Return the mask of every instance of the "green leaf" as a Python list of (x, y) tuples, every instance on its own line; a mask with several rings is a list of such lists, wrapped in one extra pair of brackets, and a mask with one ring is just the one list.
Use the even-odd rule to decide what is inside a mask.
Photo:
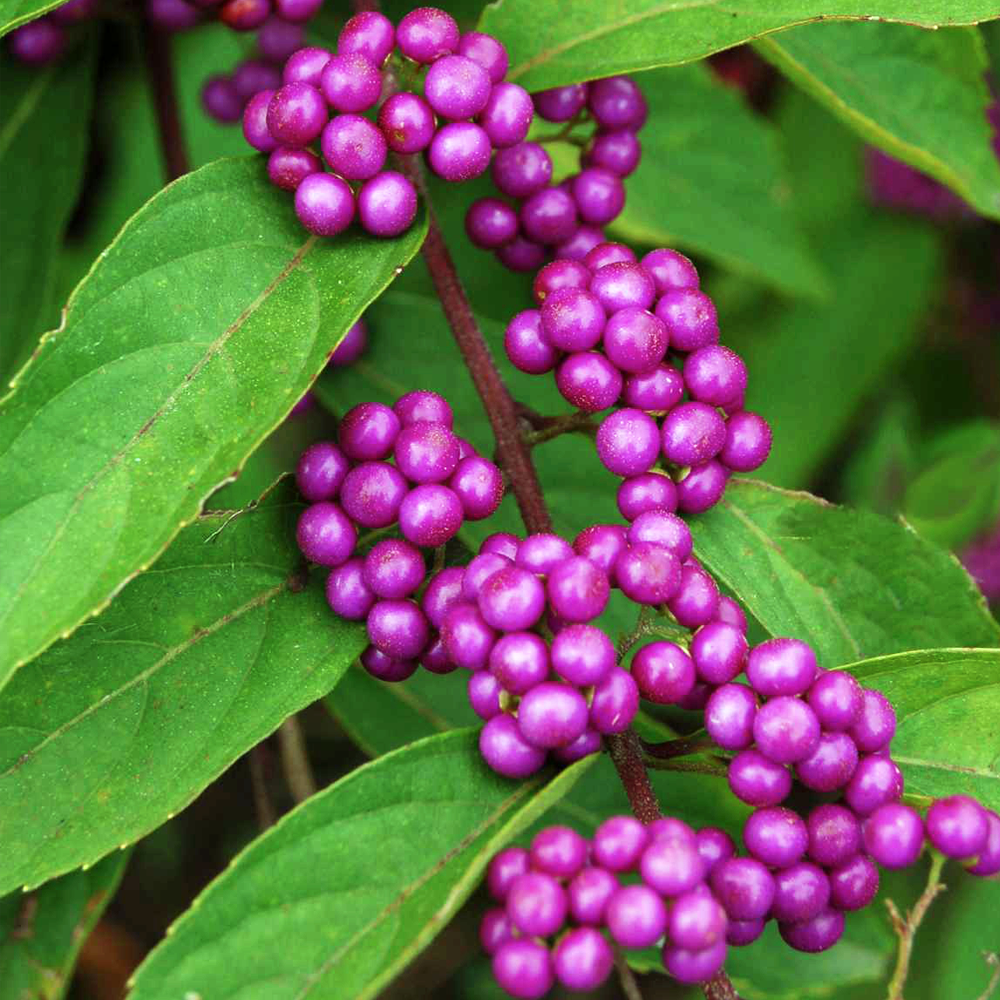
[(881, 690), (895, 706), (898, 727), (892, 745), (893, 757), (904, 771), (907, 792), (936, 798), (959, 793), (974, 796), (990, 809), (1000, 809), (1000, 738), (996, 726), (1000, 715), (1000, 649), (930, 649), (867, 659), (846, 668), (867, 686)]
[[(95, 58), (95, 43), (78, 45), (64, 59), (49, 67), (25, 66), (8, 57), (0, 60), (0, 172), (7, 195), (3, 212), (3, 252), (0, 267), (0, 282), (4, 290), (4, 305), (0, 315), (0, 381), (5, 382), (24, 361), (44, 329), (58, 320), (55, 286), (58, 274), (58, 251), (83, 179), (89, 128)], [(59, 136), (58, 153), (53, 150), (53, 134)]]
[(643, 157), (637, 172), (627, 180), (626, 208), (611, 227), (614, 235), (632, 243), (677, 246), (708, 257), (722, 266), (766, 283), (787, 294), (819, 296), (828, 290), (824, 274), (798, 229), (794, 215), (779, 136), (767, 121), (753, 112), (736, 92), (719, 82), (704, 65), (645, 74), (637, 81), (648, 101), (651, 115), (641, 134)]
[(634, 0), (626, 6), (564, 3), (559, 0), (501, 0), (486, 7), (480, 20), (480, 30), (495, 34), (506, 46), (511, 57), (508, 78), (532, 91), (656, 67), (690, 62), (762, 35), (821, 18), (864, 19), (875, 18), (932, 28), (947, 25), (967, 25), (999, 16), (992, 0), (860, 0), (832, 3), (821, 0), (745, 0), (738, 4), (723, 0), (694, 3), (675, 0)]
[(770, 634), (794, 636), (812, 644), (825, 668), (906, 650), (954, 646), (994, 646), (1000, 641), (1000, 631), (969, 577), (953, 557), (904, 526), (871, 513), (834, 506), (807, 494), (783, 491), (754, 480), (733, 479), (720, 505), (690, 522), (698, 557), (724, 582)]
[(1000, 165), (991, 144), (992, 133), (984, 111), (991, 97), (984, 76), (988, 64), (982, 39), (976, 28), (929, 32), (910, 27), (878, 23), (853, 24), (828, 22), (799, 28), (757, 41), (757, 51), (871, 143), (947, 185), (987, 217), (1000, 218)]
[(863, 507), (884, 515), (890, 515), (899, 512), (902, 497), (915, 466), (916, 416), (913, 401), (909, 397), (889, 400), (875, 423), (869, 435), (854, 448), (844, 468), (842, 479), (843, 497), (849, 505)]
[(1000, 425), (984, 421), (974, 421), (939, 435), (928, 449), (926, 467), (910, 484), (903, 499), (903, 514), (918, 532), (941, 545), (957, 549), (994, 525), (1000, 513)]
[(222, 161), (182, 178), (154, 198), (129, 223), (71, 298), (64, 327), (46, 336), (33, 363), (20, 374), (15, 391), (0, 406), (0, 549), (6, 554), (0, 570), (0, 685), (24, 662), (103, 607), (125, 582), (152, 563), (178, 530), (195, 516), (203, 500), (240, 465), (303, 393), (349, 326), (418, 250), (426, 230), (423, 220), (398, 240), (381, 241), (352, 234), (327, 242), (304, 236), (287, 197), (268, 184), (262, 158)]
[(475, 732), (462, 731), (429, 738), (361, 767), (299, 807), (245, 850), (171, 929), (169, 937), (145, 960), (135, 977), (132, 1000), (175, 999), (193, 993), (206, 997), (242, 996), (280, 1000), (310, 996), (357, 1000), (373, 997), (432, 940), (476, 886), (490, 857), (570, 789), (591, 764), (585, 760), (554, 776), (544, 774), (522, 782), (510, 782), (490, 772), (480, 758)]
[(104, 614), (16, 674), (0, 701), (0, 892), (21, 884), (35, 885), (141, 837), (169, 819), (237, 759), (292, 714), (328, 692), (367, 643), (363, 627), (334, 617), (326, 604), (319, 575), (303, 590), (293, 525), (300, 508), (280, 489), (259, 507), (235, 516), (223, 513), (202, 517), (182, 532), (155, 566), (128, 585)]
[(66, 0), (20, 0), (0, 0), (0, 37), (22, 24), (35, 19), (41, 15), (62, 5)]
[(66, 875), (47, 884), (31, 894), (13, 893), (0, 899), (0, 1000), (60, 1000), (66, 993), (80, 949), (111, 899), (123, 874), (128, 858), (128, 852), (117, 852), (93, 867)]

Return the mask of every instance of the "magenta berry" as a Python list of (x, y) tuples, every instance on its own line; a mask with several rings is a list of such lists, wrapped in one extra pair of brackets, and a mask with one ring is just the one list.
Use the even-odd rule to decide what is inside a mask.
[(657, 641), (642, 647), (633, 658), (630, 671), (643, 699), (659, 704), (677, 704), (693, 689), (696, 678), (694, 662), (686, 652), (674, 643), (665, 641)]
[(644, 883), (620, 887), (608, 902), (605, 915), (606, 924), (613, 939), (620, 945), (627, 948), (640, 948), (652, 946), (665, 933), (667, 922), (667, 909), (659, 894)]
[[(705, 727), (708, 734), (717, 745), (726, 750), (746, 750), (753, 740), (753, 724), (757, 709), (757, 703), (752, 691), (743, 684), (725, 683), (712, 692), (705, 707)], [(695, 681), (692, 676), (692, 688)]]
[(540, 1000), (554, 985), (554, 972), (551, 955), (546, 947), (536, 941), (528, 939), (512, 939), (500, 945), (493, 957), (492, 970), (497, 983), (511, 996), (521, 1000)]
[(931, 803), (926, 815), (927, 837), (933, 847), (948, 857), (962, 859), (977, 858), (986, 845), (989, 831), (988, 814), (975, 800), (963, 795), (954, 795)]
[(546, 758), (545, 751), (534, 746), (526, 741), (519, 730), (516, 720), (506, 714), (500, 714), (486, 722), (480, 733), (479, 744), (480, 751), (485, 761), (493, 770), (507, 778), (522, 779), (535, 773), (544, 765)]
[(411, 11), (402, 18), (396, 29), (396, 42), (402, 54), (418, 63), (429, 64), (439, 57), (450, 54), (457, 49), (460, 39), (458, 26), (452, 17), (440, 9), (428, 7), (422, 7)]
[(865, 820), (862, 829), (863, 840), (866, 851), (876, 862), (886, 868), (893, 869), (906, 867), (914, 863), (922, 851), (924, 839), (924, 826), (920, 815), (913, 809), (899, 803), (890, 802), (880, 806)]

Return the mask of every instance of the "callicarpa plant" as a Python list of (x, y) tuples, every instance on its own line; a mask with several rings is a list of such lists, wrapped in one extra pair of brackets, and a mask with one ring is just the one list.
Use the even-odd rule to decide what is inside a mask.
[(0, 1000), (486, 1000), (581, 996), (635, 1000), (987, 1000), (1000, 989), (1000, 139), (1000, 9), (990, 0), (803, 0), (695, 5), (456, 0), (442, 8), (326, 0), (0, 0), (0, 269)]

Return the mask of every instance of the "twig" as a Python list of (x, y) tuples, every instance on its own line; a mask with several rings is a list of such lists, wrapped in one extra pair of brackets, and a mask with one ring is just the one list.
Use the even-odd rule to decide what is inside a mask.
[(991, 977), (984, 991), (976, 1000), (990, 1000), (1000, 982), (1000, 957), (995, 953), (991, 952), (984, 955), (984, 959), (988, 967), (993, 969)]
[(166, 178), (169, 183), (190, 171), (190, 166), (184, 141), (178, 106), (172, 58), (171, 39), (169, 34), (156, 28), (148, 19), (143, 19), (143, 33), (145, 54)]
[(947, 887), (939, 879), (945, 860), (945, 856), (936, 851), (931, 851), (931, 864), (925, 889), (904, 919), (892, 899), (886, 899), (886, 904), (894, 931), (899, 939), (899, 946), (896, 965), (888, 987), (887, 1000), (904, 1000), (903, 992), (908, 974), (915, 934), (933, 901)]
[(596, 435), (597, 428), (590, 414), (579, 411), (574, 413), (558, 417), (543, 418), (540, 426), (536, 425), (536, 429), (527, 434), (526, 439), (529, 446), (533, 447), (568, 433), (578, 432), (592, 436)]
[(276, 821), (276, 813), (267, 790), (266, 777), (266, 750), (263, 744), (258, 744), (249, 751), (249, 767), (255, 812), (259, 826), (262, 831), (274, 825)]
[(679, 738), (659, 743), (650, 743), (644, 740), (641, 741), (643, 751), (646, 755), (661, 760), (668, 760), (692, 755), (716, 749), (715, 745), (711, 739), (705, 736), (692, 736)]
[(279, 728), (278, 733), (281, 760), (286, 782), (294, 800), (298, 805), (316, 793), (317, 786), (309, 760), (304, 736), (297, 716), (293, 715), (285, 720)]
[(624, 787), (634, 815), (643, 823), (648, 825), (661, 817), (660, 809), (645, 766), (638, 737), (630, 729), (623, 733), (606, 737), (609, 753)]
[(639, 986), (632, 969), (628, 966), (625, 954), (619, 946), (613, 946), (615, 964), (621, 985), (623, 993), (627, 1000), (643, 1000)]
[(724, 970), (720, 969), (711, 980), (703, 985), (703, 990), (706, 1000), (741, 1000), (738, 993)]
[(728, 773), (728, 768), (726, 764), (716, 758), (708, 758), (704, 760), (671, 759), (665, 760), (660, 760), (653, 757), (645, 757), (644, 762), (645, 766), (654, 770), (686, 772), (702, 774), (714, 777), (726, 777)]

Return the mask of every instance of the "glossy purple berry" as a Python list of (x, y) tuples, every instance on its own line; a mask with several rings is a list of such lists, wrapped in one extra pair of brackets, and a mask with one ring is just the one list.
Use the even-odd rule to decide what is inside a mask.
[(598, 270), (613, 263), (626, 262), (635, 262), (637, 258), (634, 252), (626, 245), (619, 243), (606, 241), (597, 246), (587, 253), (583, 262), (594, 274)]
[(393, 171), (383, 171), (361, 185), (357, 200), (359, 221), (365, 230), (375, 236), (386, 238), (398, 236), (410, 228), (417, 213), (417, 192), (411, 181), (400, 173)]
[(623, 408), (611, 414), (601, 422), (596, 435), (596, 444), (599, 458), (606, 468), (617, 475), (628, 477), (635, 476), (648, 471), (659, 456), (660, 432), (654, 419), (642, 411), (630, 408)]
[(515, 560), (517, 565), (535, 574), (546, 574), (561, 562), (574, 556), (573, 548), (560, 536), (550, 533), (536, 533), (526, 537), (518, 544)]
[(699, 288), (699, 280), (697, 271), (691, 261), (683, 255), (673, 250), (662, 248), (648, 252), (641, 260), (642, 267), (653, 277), (657, 295), (662, 295), (670, 289)]
[(655, 641), (641, 648), (635, 655), (631, 664), (631, 674), (643, 698), (653, 703), (666, 705), (679, 703), (693, 688), (696, 680), (695, 667), (691, 657), (675, 643), (664, 641)]
[(514, 240), (495, 251), (495, 255), (499, 262), (512, 271), (520, 273), (525, 273), (534, 271), (544, 263), (547, 257), (546, 249), (540, 244), (535, 243), (519, 235)]
[(593, 351), (572, 353), (560, 363), (555, 373), (556, 385), (561, 395), (572, 405), (585, 412), (594, 413), (607, 409), (617, 401), (622, 390), (623, 380), (619, 369), (603, 355)]
[(487, 579), (481, 588), (478, 597), (478, 605), (484, 619), (491, 627), (504, 631), (518, 631), (530, 628), (538, 622), (545, 608), (545, 589), (534, 574), (518, 566), (508, 566)]
[(547, 937), (559, 931), (564, 924), (568, 913), (568, 901), (565, 890), (553, 876), (539, 871), (531, 871), (514, 879), (507, 892), (505, 906), (507, 914), (514, 928), (528, 936)]
[(556, 259), (567, 259), (575, 261), (582, 261), (590, 251), (604, 242), (605, 238), (603, 231), (597, 227), (582, 225), (576, 230), (575, 234), (566, 241), (556, 247), (554, 255)]
[(295, 191), (305, 178), (322, 170), (322, 165), (318, 157), (308, 150), (285, 147), (279, 147), (271, 152), (268, 161), (268, 175), (272, 184), (284, 190)]
[(567, 682), (581, 688), (594, 686), (604, 679), (615, 664), (616, 659), (614, 646), (602, 630), (594, 626), (583, 624), (575, 624), (563, 629), (554, 637), (551, 647), (551, 660), (554, 671)]
[(635, 306), (620, 308), (608, 318), (603, 333), (602, 342), (604, 351), (610, 360), (621, 370), (632, 374), (649, 372), (661, 362), (666, 352), (668, 340), (665, 326), (654, 314)]
[(597, 167), (587, 167), (571, 181), (571, 191), (580, 217), (584, 222), (594, 225), (606, 225), (615, 219), (621, 212), (625, 204), (625, 189), (620, 177), (610, 171)]
[(524, 237), (533, 242), (544, 245), (551, 245), (561, 243), (577, 229), (576, 208), (571, 196), (559, 187), (544, 189), (528, 197), (521, 206), (519, 213), (520, 230)]
[(557, 748), (552, 751), (552, 759), (568, 765), (600, 751), (601, 747), (601, 735), (592, 729), (588, 727), (578, 738), (565, 746)]
[(553, 166), (551, 158), (541, 145), (531, 142), (522, 142), (516, 145), (499, 150), (493, 160), (491, 175), (495, 185), (502, 193), (514, 198), (523, 199), (548, 186), (552, 177)]
[(424, 96), (433, 111), (445, 119), (456, 120), (471, 118), (483, 110), (490, 95), (491, 83), (488, 72), (476, 62), (462, 55), (447, 55), (436, 60), (427, 71), (424, 82)]
[(378, 126), (389, 148), (398, 153), (408, 154), (422, 151), (430, 145), (435, 133), (435, 123), (433, 111), (424, 99), (413, 93), (403, 92), (390, 96), (381, 107), (378, 114)]
[(639, 604), (653, 605), (665, 603), (678, 591), (681, 579), (681, 566), (675, 556), (663, 546), (653, 543), (640, 542), (630, 545), (619, 557), (615, 565), (614, 573), (617, 584), (626, 596)]
[[(218, 19), (235, 31), (250, 31), (261, 27), (272, 13), (271, 0), (229, 0), (218, 7)], [(286, 4), (280, 1), (275, 4), (278, 13), (286, 20), (296, 20), (298, 18), (290, 17), (284, 12)], [(313, 12), (318, 4), (318, 0), (291, 0), (292, 4), (305, 2), (310, 4)]]
[(763, 918), (757, 918), (752, 920), (729, 920), (726, 932), (726, 940), (729, 945), (743, 947), (752, 943), (760, 937), (766, 924)]
[(551, 955), (545, 945), (525, 937), (504, 942), (493, 955), (492, 970), (496, 982), (511, 996), (519, 1000), (537, 1000), (547, 994), (554, 984), (555, 976)]
[(719, 605), (716, 615), (717, 620), (733, 625), (745, 635), (748, 625), (746, 616), (742, 609), (733, 599), (725, 595), (720, 594)]
[(489, 654), (489, 669), (504, 689), (512, 694), (519, 695), (525, 694), (546, 679), (549, 673), (549, 656), (547, 647), (543, 639), (533, 632), (513, 632), (502, 636), (493, 646)]
[(474, 245), (482, 249), (497, 249), (512, 241), (518, 233), (518, 221), (516, 211), (504, 202), (494, 198), (484, 198), (478, 200), (471, 205), (465, 217), (465, 228), (467, 236)]
[(364, 580), (363, 559), (353, 558), (332, 570), (327, 579), (325, 591), (328, 604), (335, 614), (348, 620), (359, 621), (364, 620), (376, 600), (376, 596), (369, 588)]
[(387, 146), (380, 130), (365, 118), (355, 114), (342, 114), (332, 118), (322, 131), (321, 148), (324, 158), (334, 172), (349, 180), (360, 180), (374, 177), (383, 167), (387, 154)]
[(512, 927), (504, 909), (497, 907), (487, 910), (482, 919), (479, 933), (481, 946), (486, 954), (492, 956), (506, 942), (513, 939)]
[(785, 868), (800, 860), (805, 854), (808, 844), (808, 832), (805, 822), (792, 810), (781, 807), (767, 807), (755, 811), (746, 821), (743, 833), (744, 842), (752, 855), (763, 863), (776, 868)]
[(599, 733), (607, 735), (623, 732), (630, 725), (638, 710), (639, 694), (636, 683), (628, 672), (618, 667), (613, 667), (599, 684), (595, 686), (590, 709), (590, 726)]
[(750, 650), (747, 663), (747, 679), (756, 692), (766, 698), (781, 695), (801, 695), (811, 687), (819, 668), (812, 648), (799, 640), (784, 637), (768, 640)]
[(712, 621), (717, 610), (719, 593), (716, 584), (709, 575), (695, 565), (687, 563), (682, 566), (678, 589), (668, 602), (668, 609), (680, 625), (689, 629), (696, 629)]
[(614, 956), (611, 946), (599, 931), (591, 927), (580, 927), (571, 930), (559, 940), (554, 950), (553, 959), (556, 978), (566, 988), (580, 991), (596, 989), (603, 984), (610, 974), (614, 964)]
[(589, 291), (569, 287), (560, 289), (547, 296), (540, 309), (542, 331), (548, 343), (559, 349), (569, 351), (585, 351), (595, 347), (600, 340), (605, 322), (605, 313), (599, 302)]
[(881, 692), (870, 689), (864, 689), (862, 695), (862, 704), (859, 716), (849, 731), (859, 750), (865, 753), (874, 753), (888, 746), (895, 732), (896, 724), (895, 712), (890, 702)]
[(400, 506), (407, 492), (407, 485), (403, 477), (394, 466), (381, 462), (369, 462), (357, 466), (348, 473), (340, 490), (340, 503), (350, 518), (357, 524), (366, 528), (382, 528), (392, 524), (397, 518)]
[(410, 491), (403, 500), (399, 509), (400, 530), (405, 537), (419, 547), (437, 547), (444, 544), (457, 534), (463, 520), (463, 512), (460, 500), (452, 490), (440, 484), (429, 483), (419, 485)]
[(337, 51), (340, 55), (360, 54), (377, 67), (381, 67), (392, 51), (395, 43), (395, 30), (390, 20), (382, 14), (374, 11), (363, 11), (352, 16), (343, 27), (338, 38)]
[(428, 64), (440, 57), (454, 52), (460, 43), (460, 34), (457, 24), (453, 18), (443, 10), (430, 7), (421, 7), (411, 11), (402, 18), (396, 29), (396, 42), (402, 54), (418, 63)]
[(724, 443), (726, 431), (724, 421), (715, 408), (699, 402), (686, 402), (675, 407), (666, 415), (662, 430), (662, 446), (665, 459), (679, 466), (695, 466), (707, 461), (716, 455)]
[(819, 744), (811, 755), (797, 762), (795, 770), (799, 781), (808, 788), (822, 792), (832, 792), (847, 785), (858, 764), (858, 752), (853, 740), (846, 733), (823, 733), (820, 738)]
[(828, 803), (819, 805), (811, 811), (807, 818), (807, 826), (809, 837), (808, 856), (814, 861), (826, 867), (836, 867), (853, 857), (861, 847), (861, 829), (859, 821), (853, 811), (841, 805)]
[(245, 106), (243, 113), (243, 134), (249, 145), (261, 152), (270, 153), (278, 147), (278, 143), (271, 135), (267, 125), (268, 110), (275, 91), (261, 91), (252, 97)]
[(833, 867), (828, 874), (831, 893), (831, 905), (837, 910), (852, 911), (862, 909), (870, 904), (875, 897), (879, 887), (879, 875), (877, 867), (871, 859), (859, 853)]
[(607, 604), (610, 592), (610, 587), (607, 575), (593, 563), (583, 557), (575, 556), (558, 564), (549, 572), (546, 584), (546, 590), (550, 609), (563, 621), (573, 623), (588, 622), (599, 616)]
[(409, 660), (399, 659), (385, 653), (372, 645), (367, 647), (360, 657), (360, 663), (369, 674), (377, 679), (387, 683), (396, 683), (406, 680), (416, 671), (418, 664), (415, 660)]
[(780, 921), (795, 922), (811, 919), (827, 908), (830, 897), (830, 887), (828, 879), (821, 868), (809, 861), (801, 861), (780, 871), (775, 874), (775, 895), (771, 911), (772, 917)]
[(518, 707), (518, 725), (524, 738), (533, 745), (547, 749), (568, 745), (579, 737), (588, 726), (588, 706), (580, 692), (570, 686), (551, 682), (544, 682), (535, 686), (522, 697)]
[(520, 847), (510, 847), (502, 850), (496, 854), (490, 862), (487, 869), (486, 882), (488, 890), (494, 899), (501, 903), (505, 902), (511, 885), (520, 875), (528, 873), (531, 867), (529, 851)]
[(426, 571), (423, 556), (419, 550), (404, 540), (391, 538), (378, 541), (364, 558), (364, 580), (368, 588), (378, 597), (384, 599), (401, 599), (411, 596), (423, 581)]
[(587, 86), (583, 84), (575, 84), (542, 91), (532, 95), (536, 111), (540, 117), (547, 121), (558, 123), (566, 122), (573, 118), (583, 109), (587, 99)]
[(640, 513), (633, 521), (627, 532), (628, 541), (632, 544), (643, 542), (658, 544), (668, 549), (682, 563), (690, 557), (693, 547), (693, 541), (689, 527), (682, 519), (669, 511), (657, 509)]
[(819, 953), (832, 947), (842, 937), (844, 926), (844, 914), (836, 910), (828, 909), (810, 919), (795, 923), (778, 923), (779, 932), (785, 943), (796, 950), (808, 953)]
[[(632, 262), (617, 262), (598, 269), (594, 274), (590, 282), (590, 290), (598, 299), (609, 314), (628, 308), (632, 308), (644, 311), (652, 307), (655, 296), (655, 287), (652, 277), (639, 264)], [(663, 330), (664, 341), (667, 336)]]
[(947, 857), (959, 859), (976, 858), (987, 844), (989, 829), (987, 812), (977, 801), (965, 795), (954, 795), (933, 802), (927, 811), (926, 818), (927, 835), (931, 845)]
[(484, 519), (492, 515), (499, 506), (504, 494), (502, 475), (496, 465), (480, 456), (473, 455), (460, 460), (448, 482), (449, 487), (459, 499), (466, 520), (475, 521)]
[(678, 500), (678, 509), (686, 513), (700, 513), (713, 507), (721, 498), (724, 493), (729, 473), (718, 461), (711, 460), (693, 468), (681, 479), (676, 484)]
[(611, 584), (615, 587), (614, 567), (618, 557), (627, 548), (626, 532), (623, 526), (596, 524), (584, 529), (574, 540), (573, 547), (575, 552), (599, 566), (608, 577)]
[(966, 869), (970, 874), (977, 876), (988, 876), (997, 874), (1000, 870), (1000, 816), (991, 810), (986, 811), (988, 829), (986, 841), (974, 864), (968, 865)]
[(744, 409), (730, 415), (727, 424), (726, 440), (719, 454), (719, 460), (728, 468), (737, 472), (747, 472), (755, 470), (764, 463), (770, 452), (772, 441), (772, 432), (769, 424), (759, 415)]
[(585, 839), (573, 829), (565, 826), (552, 826), (541, 831), (532, 840), (530, 853), (533, 869), (560, 879), (569, 879), (576, 875), (586, 863), (588, 852), (588, 845)]
[(295, 211), (302, 225), (310, 232), (319, 236), (334, 236), (344, 231), (352, 222), (355, 212), (355, 202), (350, 187), (340, 178), (327, 173), (317, 172), (303, 179), (295, 191)]
[(510, 560), (498, 553), (484, 552), (472, 559), (465, 569), (462, 586), (462, 596), (465, 601), (475, 603), (483, 583), (496, 572), (511, 564)]
[(622, 399), (625, 404), (651, 413), (666, 414), (683, 398), (684, 388), (682, 376), (675, 368), (666, 364), (659, 364), (647, 370), (629, 375), (625, 382)]
[(299, 460), (296, 471), (296, 484), (305, 499), (311, 502), (334, 499), (337, 495), (350, 468), (350, 463), (347, 457), (337, 445), (331, 442), (317, 442), (305, 450)]
[[(284, 20), (295, 23), (303, 23), (312, 19), (322, 4), (322, 0), (273, 0), (275, 12)], [(269, 2), (266, 6), (270, 8)]]
[(844, 797), (850, 807), (859, 815), (866, 816), (882, 805), (899, 799), (903, 791), (903, 779), (901, 771), (891, 759), (881, 756), (867, 756), (860, 760), (844, 792)]
[(640, 821), (630, 816), (615, 816), (606, 820), (597, 827), (592, 840), (592, 856), (595, 863), (612, 872), (623, 872), (635, 870), (649, 839), (647, 830)]
[(416, 390), (403, 394), (392, 407), (403, 428), (419, 422), (430, 422), (444, 425), (448, 428), (452, 429), (454, 417), (452, 409), (448, 402), (440, 394), (427, 390)]
[(703, 879), (706, 873), (706, 867), (699, 853), (695, 842), (676, 838), (662, 837), (653, 841), (645, 850), (640, 861), (640, 873), (645, 884), (653, 888), (663, 896), (675, 897), (694, 889)]
[(626, 129), (600, 133), (594, 137), (585, 157), (586, 166), (603, 168), (622, 178), (629, 176), (638, 167), (641, 157), (641, 146), (634, 133)]
[(692, 891), (680, 895), (670, 907), (667, 931), (668, 938), (672, 945), (696, 951), (710, 947), (725, 939), (727, 916), (725, 910), (710, 892)]
[(863, 841), (867, 852), (876, 862), (886, 868), (893, 869), (907, 867), (916, 861), (923, 849), (924, 829), (922, 818), (914, 809), (899, 803), (890, 802), (878, 807), (865, 821), (862, 828)]
[(284, 85), (275, 92), (268, 106), (267, 117), (267, 128), (275, 142), (283, 146), (298, 147), (308, 145), (318, 138), (328, 120), (327, 108), (320, 91), (307, 83), (290, 83)]
[(496, 84), (503, 80), (506, 74), (509, 61), (505, 47), (495, 38), (488, 34), (473, 31), (465, 33), (460, 38), (457, 51), (461, 55), (473, 60), (486, 70), (492, 83)]
[(792, 777), (787, 768), (771, 760), (755, 749), (744, 749), (730, 761), (727, 774), (729, 786), (734, 795), (742, 801), (755, 807), (777, 806), (790, 794), (792, 786)]
[(705, 865), (707, 877), (716, 865), (735, 856), (736, 846), (731, 837), (724, 831), (716, 827), (704, 827), (696, 832), (696, 847)]
[(755, 920), (767, 917), (774, 897), (774, 878), (763, 863), (753, 858), (745, 857), (735, 857), (719, 862), (710, 873), (711, 889), (732, 920)]
[(832, 732), (841, 732), (850, 729), (858, 718), (862, 705), (862, 694), (861, 685), (851, 675), (841, 671), (821, 671), (815, 678), (806, 696), (806, 700), (816, 715), (823, 729)]
[(201, 96), (202, 105), (209, 116), (220, 122), (231, 123), (241, 120), (245, 103), (241, 99), (231, 78), (224, 76), (216, 75), (208, 79), (202, 87)]
[[(713, 619), (698, 630), (691, 641), (691, 653), (700, 679), (714, 685), (727, 684), (741, 673), (746, 661), (748, 644), (744, 634), (738, 627)], [(716, 600), (715, 605), (717, 614), (718, 604)]]
[(724, 749), (736, 751), (748, 749), (753, 740), (753, 723), (757, 708), (756, 700), (751, 690), (743, 684), (724, 683), (711, 694), (705, 707), (704, 721), (707, 733), (717, 745)]
[(713, 344), (695, 350), (685, 358), (683, 370), (685, 384), (693, 399), (715, 406), (726, 406), (743, 395), (747, 385), (747, 373), (745, 363), (737, 354), (724, 346)]
[(617, 495), (617, 505), (620, 512), (626, 520), (633, 521), (645, 512), (658, 510), (670, 513), (676, 508), (676, 490), (672, 481), (668, 476), (655, 472), (647, 472), (625, 479), (619, 487)]
[(513, 365), (520, 370), (532, 374), (540, 374), (550, 371), (556, 364), (560, 356), (559, 352), (549, 341), (542, 328), (539, 310), (526, 310), (515, 315), (506, 328), (505, 337), (505, 350)]
[(350, 459), (361, 463), (386, 458), (392, 450), (400, 430), (400, 421), (391, 407), (376, 402), (365, 402), (353, 407), (344, 416), (339, 427), (339, 443), (341, 448)]
[(546, 752), (525, 741), (515, 719), (508, 714), (500, 714), (487, 721), (480, 733), (479, 742), (480, 752), (490, 768), (503, 776), (514, 779), (522, 779), (536, 773), (545, 764)]
[[(467, 688), (467, 692), (470, 705), (477, 716), (482, 720), (487, 721), (499, 715), (502, 710), (500, 700), (501, 689), (498, 681), (489, 671), (481, 670), (470, 674)], [(446, 657), (442, 643), (442, 654)]]
[(703, 983), (713, 978), (725, 962), (727, 951), (726, 941), (723, 939), (704, 949), (693, 950), (666, 943), (662, 951), (662, 959), (665, 970), (678, 982), (688, 984)]
[(479, 126), (470, 122), (452, 122), (437, 130), (427, 151), (428, 163), (435, 174), (448, 182), (460, 182), (469, 180), (480, 175), (489, 167), (492, 150), (488, 134)]
[(820, 738), (820, 727), (815, 715), (805, 702), (793, 697), (779, 696), (768, 701), (758, 710), (754, 724), (754, 739), (761, 752), (777, 763), (793, 763), (809, 757), (818, 747)]
[(692, 828), (685, 822), (675, 817), (662, 817), (649, 824), (648, 829), (651, 843), (660, 840), (675, 840), (683, 842), (694, 849), (697, 845), (696, 834)]
[(591, 82), (588, 87), (587, 104), (597, 124), (603, 129), (610, 129), (634, 127), (642, 111), (643, 99), (638, 87), (628, 76), (613, 76)]
[(688, 352), (718, 342), (719, 330), (715, 307), (710, 298), (696, 288), (670, 288), (663, 292), (654, 311), (667, 327), (671, 346), (674, 350)]
[(479, 114), (477, 121), (487, 134), (495, 149), (505, 149), (523, 142), (529, 131), (533, 116), (533, 108), (530, 96), (521, 86), (507, 82), (494, 83), (485, 105)]
[(345, 562), (352, 555), (357, 538), (357, 532), (351, 521), (340, 507), (330, 502), (319, 502), (308, 507), (299, 517), (297, 528), (297, 540), (299, 548), (308, 560), (324, 566), (335, 567)]
[[(373, 606), (367, 618), (368, 635), (373, 645), (386, 655), (395, 659), (406, 660), (416, 659), (427, 643), (429, 636), (428, 624), (416, 603), (406, 600), (380, 600)], [(371, 578), (366, 572), (366, 582)]]
[(416, 483), (442, 482), (451, 476), (458, 464), (459, 458), (458, 440), (446, 424), (427, 421), (416, 421), (405, 426), (400, 430), (394, 445), (394, 454), (396, 466), (409, 481)]
[(598, 927), (603, 925), (607, 903), (619, 886), (617, 879), (610, 871), (603, 867), (586, 867), (575, 876), (567, 887), (570, 915), (577, 924)]
[(655, 944), (667, 928), (667, 909), (662, 899), (655, 890), (644, 884), (635, 884), (619, 888), (608, 902), (605, 914), (606, 925), (613, 939), (621, 946), (627, 948), (644, 948)]
[(319, 88), (323, 70), (333, 54), (328, 50), (320, 47), (310, 46), (299, 50), (289, 57), (282, 71), (283, 82), (287, 84), (295, 82), (305, 83), (314, 87)]
[(591, 279), (591, 273), (586, 267), (577, 261), (567, 260), (555, 260), (545, 265), (538, 273), (533, 282), (533, 293), (536, 303), (541, 305), (549, 295), (563, 288), (587, 289)]

